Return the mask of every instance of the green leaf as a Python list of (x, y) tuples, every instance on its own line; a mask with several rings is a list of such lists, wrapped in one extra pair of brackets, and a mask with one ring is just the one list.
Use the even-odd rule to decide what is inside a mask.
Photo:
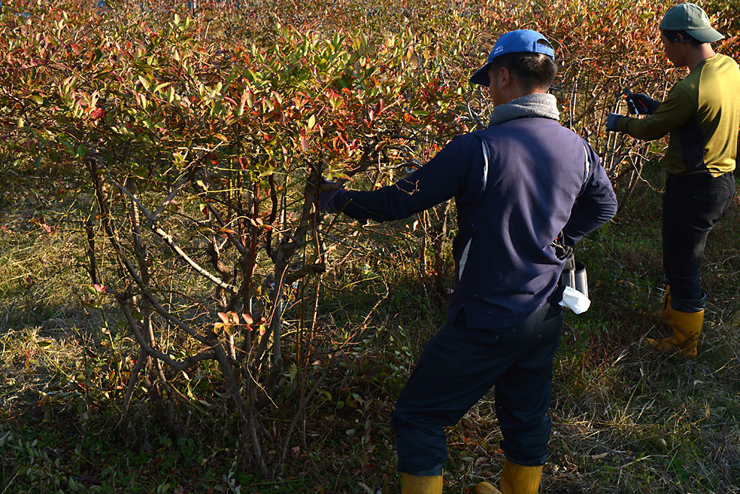
[(169, 82), (165, 82), (167, 83), (162, 83), (156, 86), (156, 87), (153, 92), (156, 93), (158, 93), (163, 89), (169, 86), (173, 83)]
[(143, 76), (141, 75), (138, 76), (138, 81), (141, 83), (145, 90), (149, 90), (150, 85), (151, 85), (150, 81)]
[(297, 376), (298, 370), (297, 366), (295, 362), (294, 361), (291, 365), (289, 372), (291, 382), (295, 380), (296, 376)]

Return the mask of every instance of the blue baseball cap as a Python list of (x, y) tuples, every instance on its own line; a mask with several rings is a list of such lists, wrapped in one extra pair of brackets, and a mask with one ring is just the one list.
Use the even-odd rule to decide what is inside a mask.
[(511, 53), (541, 53), (546, 55), (554, 60), (554, 49), (550, 42), (542, 35), (536, 31), (523, 29), (508, 32), (502, 35), (496, 42), (493, 49), (489, 55), (486, 64), (469, 78), (471, 83), (489, 86), (490, 82), (488, 75), (488, 70), (491, 63), (494, 59), (500, 56)]

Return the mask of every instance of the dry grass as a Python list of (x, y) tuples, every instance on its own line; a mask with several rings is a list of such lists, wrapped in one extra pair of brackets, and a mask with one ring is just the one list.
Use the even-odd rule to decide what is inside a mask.
[[(119, 334), (116, 353), (109, 344), (101, 311), (91, 307), (82, 260), (82, 243), (69, 212), (70, 198), (40, 201), (37, 193), (21, 193), (0, 203), (0, 370), (1, 447), (0, 492), (54, 492), (69, 487), (69, 477), (97, 492), (150, 492), (168, 485), (169, 492), (208, 492), (208, 487), (241, 485), (246, 492), (378, 492), (390, 492), (395, 482), (394, 438), (388, 426), (393, 400), (423, 343), (442, 320), (445, 297), (423, 289), (415, 280), (415, 270), (398, 270), (405, 249), (394, 249), (393, 255), (365, 256), (339, 266), (322, 280), (329, 293), (322, 306), (323, 337), (349, 343), (344, 361), (327, 379), (322, 396), (307, 411), (307, 422), (295, 441), (285, 479), (267, 482), (232, 468), (235, 456), (228, 421), (228, 407), (218, 388), (206, 387), (182, 403), (194, 416), (188, 442), (175, 444), (158, 431), (145, 400), (137, 404), (145, 439), (136, 450), (128, 450), (117, 440), (104, 440), (115, 423), (120, 397), (107, 374), (116, 355), (136, 350)], [(659, 235), (660, 186), (638, 188), (619, 219), (579, 247), (578, 255), (589, 267), (593, 308), (582, 316), (569, 315), (555, 367), (551, 456), (545, 470), (542, 493), (740, 493), (740, 284), (737, 233), (740, 229), (740, 207), (735, 207), (712, 234), (706, 256), (704, 285), (710, 296), (699, 358), (693, 361), (647, 352), (639, 342), (662, 331), (650, 314), (660, 303), (663, 287)], [(447, 492), (468, 492), (468, 487), (483, 478), (497, 480), (503, 460), (496, 450), (500, 436), (490, 397), (482, 401), (449, 433), (450, 457), (446, 471)], [(37, 179), (6, 179), (4, 190), (42, 190), (49, 184)], [(358, 402), (339, 409), (338, 404), (355, 393)], [(106, 311), (109, 325), (115, 323), (115, 310)], [(35, 438), (44, 447), (28, 450)]]

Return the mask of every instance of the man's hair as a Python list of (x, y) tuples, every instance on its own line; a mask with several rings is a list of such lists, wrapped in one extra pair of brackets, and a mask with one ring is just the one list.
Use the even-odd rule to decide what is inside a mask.
[(545, 92), (549, 89), (556, 76), (558, 68), (552, 58), (546, 55), (538, 53), (509, 53), (496, 58), (491, 63), (491, 67), (495, 71), (503, 67), (507, 68), (512, 72), (517, 83), (524, 92), (531, 93), (538, 91)]
[(689, 42), (695, 47), (701, 46), (705, 42), (698, 41), (692, 36), (684, 30), (660, 30), (668, 40), (672, 42), (676, 42), (678, 34), (681, 34), (685, 42)]

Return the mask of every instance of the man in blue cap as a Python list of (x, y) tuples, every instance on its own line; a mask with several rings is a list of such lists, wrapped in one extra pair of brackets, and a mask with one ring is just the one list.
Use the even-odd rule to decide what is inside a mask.
[[(503, 437), (501, 445), (506, 457), (499, 487), (504, 494), (532, 494), (538, 491), (551, 427), (546, 413), (551, 399), (552, 360), (559, 343), (562, 321), (560, 276), (565, 260), (558, 257), (553, 242), (560, 236), (565, 246), (571, 246), (613, 217), (617, 204), (611, 184), (593, 149), (581, 138), (561, 125), (555, 97), (547, 93), (557, 72), (552, 45), (538, 32), (519, 29), (500, 36), (485, 65), (470, 78), (473, 83), (486, 86), (495, 107), (488, 128), (456, 137), (428, 163), (394, 185), (373, 191), (322, 190), (321, 207), (324, 211), (343, 213), (355, 219), (386, 221), (404, 218), (455, 197), (459, 230), (453, 244), (456, 284), (445, 325), (431, 338), (397, 401), (391, 424), (396, 433), (402, 494), (441, 494), (443, 485), (442, 469), (447, 456), (445, 427), (455, 425), (477, 401), (494, 386), (496, 411)], [(498, 493), (490, 483), (477, 484), (475, 493)]]
[(735, 195), (734, 171), (737, 157), (738, 129), (740, 125), (740, 74), (737, 63), (731, 58), (714, 52), (710, 43), (721, 40), (724, 36), (712, 28), (705, 12), (695, 4), (685, 3), (669, 8), (660, 23), (661, 39), (667, 57), (676, 67), (688, 67), (689, 75), (672, 87), (664, 102), (656, 101), (644, 94), (630, 94), (627, 98), (630, 113), (644, 114), (646, 118), (631, 118), (612, 113), (607, 118), (607, 130), (625, 132), (638, 139), (651, 140), (671, 135), (663, 163), (668, 176), (663, 200), (662, 227), (664, 268), (668, 284), (665, 292), (662, 309), (657, 314), (672, 330), (672, 336), (660, 339), (647, 339), (647, 343), (656, 350), (672, 352), (679, 351), (691, 359), (697, 355), (697, 344), (701, 333), (707, 297), (700, 284), (700, 266), (709, 232), (728, 210)]

